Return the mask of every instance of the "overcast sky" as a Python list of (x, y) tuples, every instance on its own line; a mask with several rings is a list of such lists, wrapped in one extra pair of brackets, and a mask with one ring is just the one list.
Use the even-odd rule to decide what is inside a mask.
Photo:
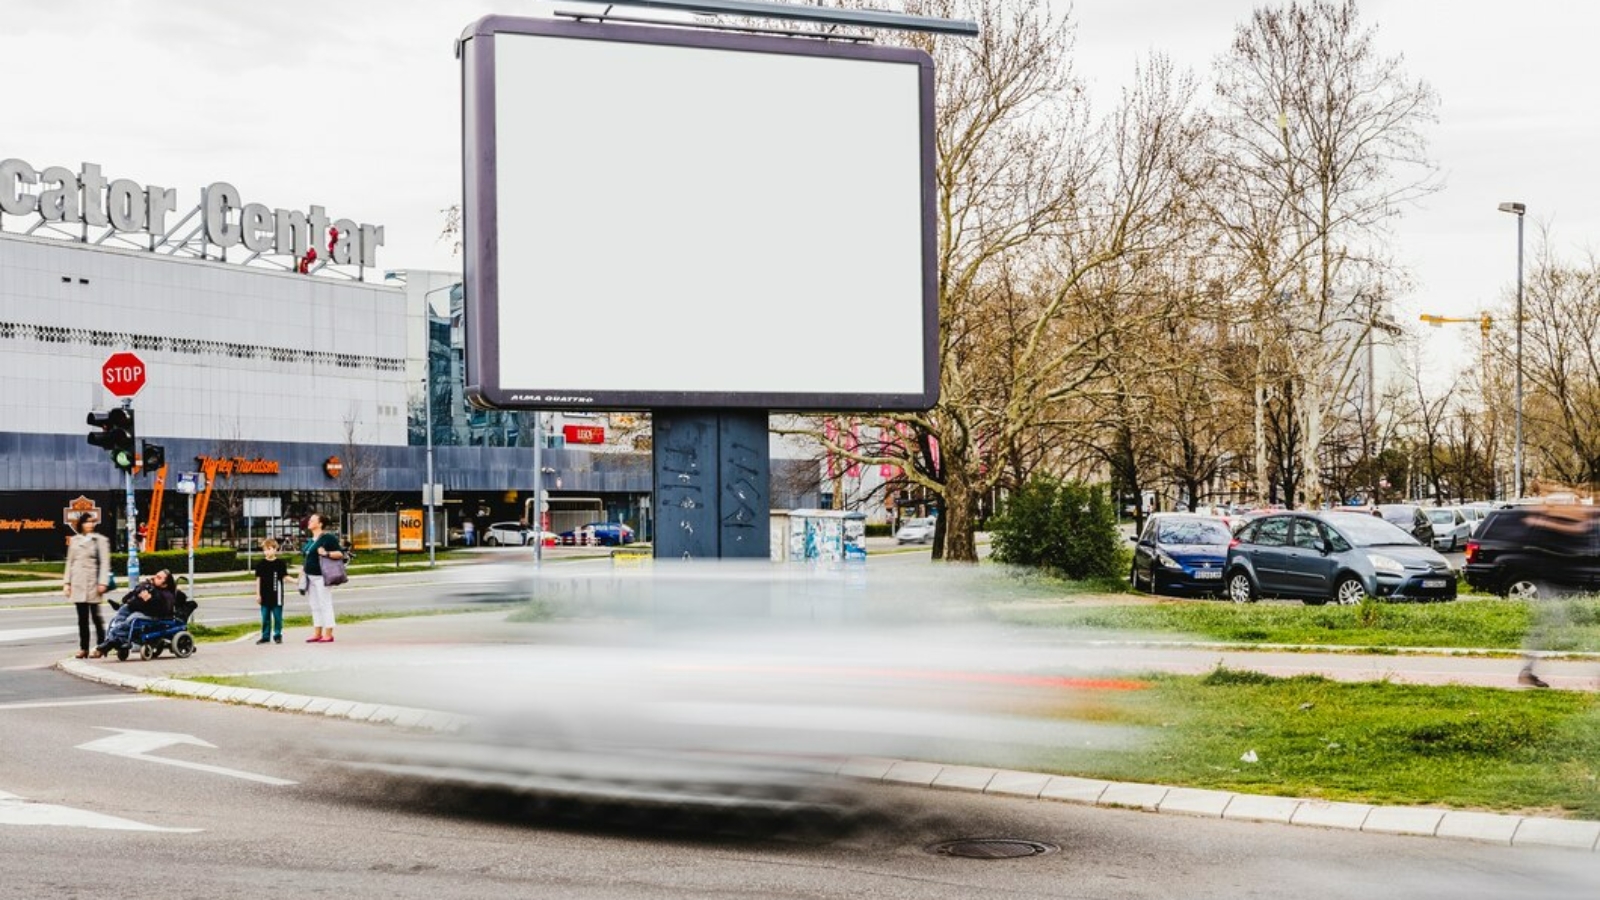
[[(0, 106), (0, 158), (18, 157), (40, 167), (98, 162), (107, 176), (177, 188), (180, 206), (197, 202), (200, 187), (218, 179), (232, 182), (247, 202), (301, 209), (320, 203), (331, 216), (386, 226), (383, 269), (458, 269), (460, 264), (439, 239), (443, 208), (459, 199), (459, 78), (451, 44), (467, 24), (486, 13), (530, 14), (553, 8), (541, 0), (359, 0), (241, 4), (186, 0), (5, 0), (6, 39), (0, 67), (6, 98)], [(1600, 244), (1600, 185), (1591, 158), (1600, 147), (1600, 84), (1590, 62), (1600, 5), (1538, 0), (1514, 4), (1476, 0), (1366, 0), (1360, 6), (1384, 53), (1403, 55), (1408, 73), (1428, 81), (1441, 96), (1440, 120), (1431, 130), (1431, 150), (1445, 185), (1395, 226), (1395, 255), (1412, 275), (1411, 292), (1397, 299), (1399, 318), (1414, 323), (1419, 312), (1474, 316), (1515, 284), (1515, 219), (1495, 210), (1503, 199), (1527, 203), (1529, 252), (1546, 225), (1558, 250), (1576, 255)], [(1236, 27), (1257, 4), (1248, 0), (1076, 0), (1077, 66), (1104, 110), (1130, 75), (1136, 58), (1157, 49), (1204, 79)], [(1459, 326), (1432, 335), (1431, 348), (1449, 352), (1477, 333)]]

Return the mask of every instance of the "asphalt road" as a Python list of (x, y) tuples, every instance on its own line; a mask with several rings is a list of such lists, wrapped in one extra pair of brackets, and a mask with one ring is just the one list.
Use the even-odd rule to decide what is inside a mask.
[[(325, 770), (310, 757), (322, 741), (381, 734), (376, 726), (195, 701), (153, 700), (84, 684), (57, 672), (30, 668), (0, 672), (6, 695), (0, 703), (0, 791), (32, 802), (0, 799), (0, 898), (109, 896), (477, 898), (553, 896), (611, 898), (800, 897), (970, 898), (977, 897), (1453, 897), (1593, 897), (1600, 888), (1600, 869), (1592, 855), (1167, 816), (913, 789), (881, 788), (867, 798), (877, 815), (847, 830), (738, 836), (590, 825), (579, 811), (557, 810), (558, 818), (486, 813), (447, 793), (402, 798), (384, 795)], [(1046, 842), (1060, 850), (1030, 858), (994, 860), (944, 858), (927, 851), (935, 842), (974, 836)], [(148, 757), (215, 768), (204, 770), (100, 751), (86, 745), (120, 734), (111, 728), (191, 736), (210, 746), (184, 742), (147, 750)]]
[[(546, 897), (645, 898), (766, 897), (936, 898), (1017, 897), (1592, 898), (1600, 894), (1600, 865), (1592, 854), (1205, 819), (877, 785), (861, 798), (867, 814), (831, 829), (777, 820), (752, 829), (722, 821), (664, 829), (569, 805), (528, 812), (484, 794), (429, 789), (398, 793), (354, 779), (317, 761), (326, 743), (386, 736), (387, 727), (192, 700), (158, 699), (82, 681), (49, 667), (74, 641), (57, 635), (6, 640), (0, 650), (0, 898), (115, 896), (421, 898)], [(929, 845), (959, 838), (1009, 838), (1051, 844), (1053, 852), (1021, 859), (979, 860), (935, 856)], [(393, 582), (340, 592), (340, 609), (440, 605), (437, 588)], [(71, 623), (69, 612), (57, 606), (0, 610), (0, 633)], [(207, 617), (253, 616), (249, 600), (206, 602)], [(912, 552), (885, 566), (917, 566), (926, 557)]]

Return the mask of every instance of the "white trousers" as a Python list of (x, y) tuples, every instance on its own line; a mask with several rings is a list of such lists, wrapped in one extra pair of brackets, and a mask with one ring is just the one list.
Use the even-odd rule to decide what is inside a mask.
[(335, 626), (335, 616), (333, 608), (332, 591), (325, 583), (321, 575), (309, 575), (308, 582), (307, 600), (310, 606), (314, 627), (329, 629)]

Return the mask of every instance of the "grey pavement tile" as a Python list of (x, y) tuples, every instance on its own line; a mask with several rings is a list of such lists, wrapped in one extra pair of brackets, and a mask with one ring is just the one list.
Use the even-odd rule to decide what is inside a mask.
[(203, 699), (212, 698), (222, 686), (203, 682), (181, 681), (177, 683), (184, 685), (183, 692), (187, 695)]
[(301, 711), (310, 714), (319, 714), (324, 713), (331, 704), (336, 702), (330, 698), (320, 697), (311, 697), (306, 705)]
[(314, 698), (303, 695), (290, 694), (283, 695), (285, 699), (277, 708), (290, 712), (297, 712), (302, 710), (311, 703)]
[(261, 701), (260, 705), (270, 709), (281, 709), (285, 703), (292, 695), (285, 694), (277, 692), (273, 692)]
[(1237, 794), (1224, 811), (1223, 818), (1233, 820), (1268, 822), (1287, 824), (1291, 822), (1302, 801), (1295, 798), (1245, 794)]
[(1205, 817), (1220, 818), (1225, 808), (1234, 797), (1232, 793), (1220, 791), (1188, 788), (1171, 788), (1160, 801), (1156, 811), (1164, 813), (1172, 813)]
[(322, 711), (324, 715), (337, 718), (345, 717), (357, 704), (352, 701), (340, 700), (332, 700)]
[(893, 764), (881, 779), (888, 782), (926, 786), (931, 786), (944, 767), (938, 764), (912, 761), (900, 761)]
[(999, 795), (1036, 798), (1052, 778), (1047, 774), (1004, 770), (997, 773), (991, 780), (985, 789), (985, 793)]
[(1301, 802), (1292, 815), (1290, 824), (1350, 830), (1360, 830), (1374, 807), (1369, 804), (1309, 800)]
[(236, 701), (249, 705), (256, 706), (265, 706), (267, 702), (274, 694), (273, 692), (261, 689), (245, 689)]
[(944, 766), (933, 781), (931, 787), (975, 792), (982, 792), (997, 773), (996, 769), (964, 766)]
[(429, 714), (427, 711), (415, 709), (404, 709), (392, 720), (395, 726), (405, 728), (415, 728), (423, 722)]
[(1149, 811), (1156, 811), (1170, 789), (1166, 786), (1133, 783), (1110, 782), (1095, 802), (1099, 806), (1143, 809)]
[(219, 685), (217, 690), (211, 694), (209, 698), (216, 701), (233, 703), (242, 702), (244, 697), (250, 693), (250, 689)]
[(389, 705), (379, 705), (366, 719), (369, 723), (378, 724), (387, 724), (395, 722), (406, 711), (402, 708)]
[(1096, 802), (1110, 785), (1108, 781), (1086, 779), (1070, 776), (1052, 776), (1040, 792), (1039, 798), (1059, 801), (1092, 804)]
[(1393, 834), (1431, 836), (1435, 833), (1446, 811), (1438, 809), (1415, 807), (1375, 806), (1362, 826), (1362, 832)]
[(1600, 842), (1600, 822), (1538, 818), (1529, 817), (1523, 820), (1512, 839), (1513, 846), (1540, 845), (1595, 850)]
[(1435, 834), (1443, 838), (1466, 839), (1509, 845), (1523, 819), (1519, 816), (1467, 811), (1447, 811), (1441, 820)]
[(855, 757), (846, 761), (839, 769), (838, 774), (842, 776), (880, 781), (897, 761), (888, 759), (869, 757)]
[[(354, 703), (351, 707), (344, 712), (343, 717), (359, 721), (368, 721), (380, 708), (377, 704), (365, 703)], [(328, 714), (333, 715), (332, 711)]]

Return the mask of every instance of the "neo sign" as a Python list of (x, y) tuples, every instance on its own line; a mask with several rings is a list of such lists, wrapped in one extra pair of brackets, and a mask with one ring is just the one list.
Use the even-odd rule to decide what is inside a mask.
[(117, 352), (108, 357), (102, 366), (102, 384), (114, 396), (125, 399), (133, 397), (145, 386), (146, 376), (145, 365), (139, 356), (131, 352)]

